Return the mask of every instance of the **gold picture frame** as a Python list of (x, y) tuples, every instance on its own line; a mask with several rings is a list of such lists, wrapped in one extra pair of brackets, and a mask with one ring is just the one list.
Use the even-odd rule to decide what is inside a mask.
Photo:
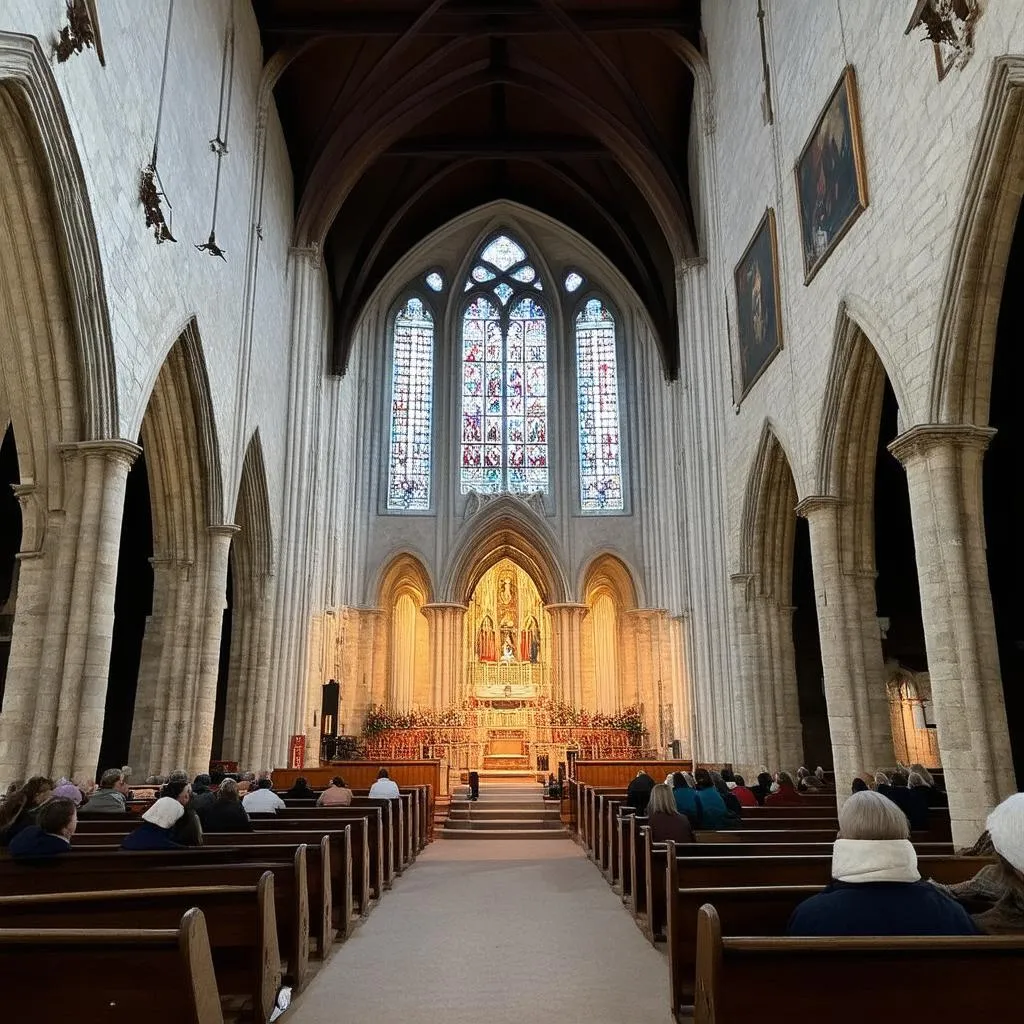
[(734, 271), (737, 318), (737, 352), (740, 386), (739, 402), (745, 397), (783, 347), (781, 296), (776, 219), (774, 209), (767, 207)]
[(844, 236), (869, 205), (855, 68), (847, 64), (803, 147), (794, 167), (796, 183), (805, 286), (809, 284)]

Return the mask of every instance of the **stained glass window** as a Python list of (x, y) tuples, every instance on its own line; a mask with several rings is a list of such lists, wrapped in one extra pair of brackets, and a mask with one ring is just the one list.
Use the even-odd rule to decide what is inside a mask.
[(434, 325), (432, 315), (421, 300), (415, 297), (409, 299), (396, 315), (394, 323), (390, 449), (387, 507), (391, 510), (428, 510), (430, 506), (433, 360)]
[(566, 276), (564, 282), (565, 290), (571, 293), (575, 292), (583, 283), (583, 279), (581, 275), (574, 271), (570, 271)]
[(614, 511), (623, 509), (623, 495), (615, 320), (607, 306), (598, 299), (590, 299), (576, 318), (577, 382), (578, 394), (580, 482), (581, 507), (583, 511)]
[(425, 282), (430, 289), (435, 292), (441, 292), (444, 288), (445, 283), (443, 275), (437, 270), (427, 274), (425, 278)]
[(465, 310), (462, 325), (462, 417), (460, 455), (461, 491), (526, 493), (547, 492), (549, 482), (547, 396), (547, 323), (544, 309), (527, 286), (540, 284), (523, 247), (503, 234), (487, 243), (470, 275), (466, 290), (476, 289)]

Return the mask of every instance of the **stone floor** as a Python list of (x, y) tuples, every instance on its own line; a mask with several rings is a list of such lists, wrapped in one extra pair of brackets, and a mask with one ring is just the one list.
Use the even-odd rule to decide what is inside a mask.
[(548, 841), (435, 842), (419, 856), (371, 915), (337, 951), (285, 1017), (298, 1024), (515, 1024), (546, 1019), (572, 1024), (665, 1024), (670, 1021), (666, 958), (646, 942), (602, 877), (569, 839)]

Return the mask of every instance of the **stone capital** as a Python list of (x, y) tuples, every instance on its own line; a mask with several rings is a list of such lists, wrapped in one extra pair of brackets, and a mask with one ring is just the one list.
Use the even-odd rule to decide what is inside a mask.
[(705, 268), (708, 262), (706, 257), (702, 256), (685, 257), (679, 261), (678, 266), (680, 273), (684, 275), (695, 269), (699, 270)]
[(841, 499), (835, 496), (827, 495), (807, 496), (796, 505), (794, 511), (799, 517), (808, 519), (827, 510), (833, 514), (840, 508), (843, 503)]
[(421, 607), (421, 611), (425, 612), (429, 610), (431, 611), (450, 610), (457, 612), (466, 612), (468, 609), (466, 605), (455, 602), (434, 602), (425, 604)]
[(207, 526), (207, 532), (214, 537), (224, 536), (230, 539), (240, 532), (241, 527), (235, 524), (216, 524)]
[(288, 249), (289, 256), (306, 261), (314, 269), (320, 268), (322, 257), (322, 251), (319, 243), (314, 242), (304, 246), (293, 246)]
[(984, 453), (996, 432), (995, 428), (964, 424), (919, 424), (908, 429), (888, 445), (888, 450), (903, 466), (938, 449), (966, 449)]
[(129, 470), (143, 450), (139, 445), (128, 440), (115, 438), (66, 443), (59, 446), (60, 455), (68, 462), (79, 457), (100, 456), (112, 462), (119, 462)]

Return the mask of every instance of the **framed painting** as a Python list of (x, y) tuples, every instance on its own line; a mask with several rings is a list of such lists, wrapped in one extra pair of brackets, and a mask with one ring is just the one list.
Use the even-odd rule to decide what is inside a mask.
[(810, 282), (838, 243), (869, 204), (858, 109), (855, 71), (852, 65), (847, 65), (801, 152), (795, 167), (803, 259), (806, 285)]
[(781, 310), (775, 211), (767, 208), (734, 272), (737, 306), (737, 345), (741, 391), (740, 398), (744, 397), (782, 347)]

